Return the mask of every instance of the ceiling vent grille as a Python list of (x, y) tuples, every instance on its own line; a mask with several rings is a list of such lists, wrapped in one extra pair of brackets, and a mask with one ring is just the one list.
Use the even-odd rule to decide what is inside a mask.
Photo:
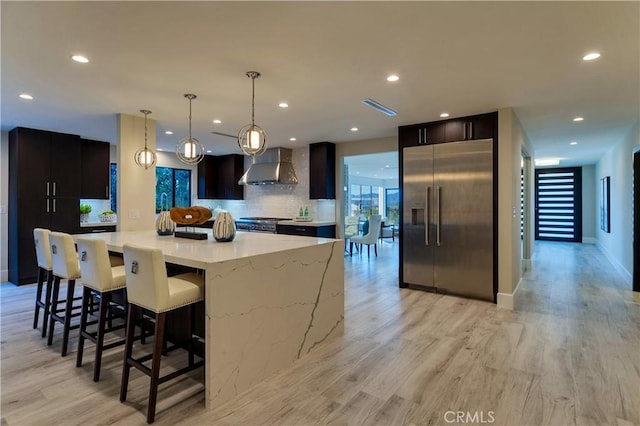
[(366, 105), (370, 107), (383, 113), (388, 116), (396, 116), (397, 112), (373, 100), (369, 98), (367, 98), (361, 101), (361, 102)]

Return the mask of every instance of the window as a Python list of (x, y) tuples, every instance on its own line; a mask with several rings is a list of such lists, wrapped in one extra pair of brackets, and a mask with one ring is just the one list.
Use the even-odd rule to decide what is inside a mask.
[(363, 215), (367, 217), (373, 214), (379, 214), (379, 189), (377, 186), (363, 185), (351, 185), (351, 196), (350, 203), (351, 215)]
[(399, 188), (385, 188), (385, 215), (387, 219), (387, 224), (398, 224), (399, 216)]
[(110, 189), (110, 208), (113, 212), (117, 212), (117, 163), (111, 163)]
[(156, 167), (156, 212), (161, 211), (161, 197), (164, 192), (167, 196), (167, 203), (169, 208), (174, 207), (189, 207), (191, 204), (191, 171), (186, 169), (177, 169), (166, 167)]

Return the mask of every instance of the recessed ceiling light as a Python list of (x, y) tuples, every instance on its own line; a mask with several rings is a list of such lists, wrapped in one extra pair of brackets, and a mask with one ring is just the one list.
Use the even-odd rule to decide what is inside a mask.
[(570, 145), (576, 145), (579, 143), (577, 141), (574, 141), (570, 142)]
[(440, 114), (440, 117), (443, 118), (449, 117), (449, 113), (444, 112)]
[(294, 137), (289, 138), (290, 141), (294, 141), (298, 140)]
[(27, 100), (32, 100), (33, 98), (33, 96), (25, 93), (23, 93), (18, 96), (21, 98)]
[(592, 52), (590, 53), (589, 53), (584, 56), (583, 55), (583, 60), (588, 61), (594, 60), (599, 58), (601, 55), (600, 53), (596, 52)]
[(399, 76), (397, 75), (390, 75), (387, 77), (387, 81), (392, 82), (398, 81), (399, 80)]
[(357, 132), (359, 129), (356, 127), (352, 127), (350, 130), (353, 132)]
[(213, 122), (215, 124), (220, 124), (222, 123), (220, 119), (214, 119)]
[(389, 168), (391, 166), (389, 165), (385, 165), (385, 168)]
[(168, 130), (164, 132), (166, 133), (164, 134), (168, 135), (172, 135), (173, 133), (172, 131)]
[(573, 118), (573, 121), (576, 122), (580, 122), (584, 120), (584, 118), (582, 117), (577, 117)]
[(86, 57), (81, 55), (74, 55), (70, 58), (75, 61), (81, 63), (88, 63), (89, 61), (90, 60)]
[(280, 102), (279, 105), (280, 108), (287, 108), (289, 105), (285, 102)]
[(206, 150), (206, 153), (210, 153), (213, 151), (211, 150)]

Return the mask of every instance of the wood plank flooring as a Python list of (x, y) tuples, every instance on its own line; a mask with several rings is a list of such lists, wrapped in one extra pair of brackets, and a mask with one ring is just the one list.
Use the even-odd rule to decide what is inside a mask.
[[(378, 258), (362, 256), (345, 257), (345, 336), (318, 347), (285, 371), (259, 384), (224, 405), (210, 410), (204, 409), (201, 371), (160, 387), (156, 425), (311, 425), (322, 424), (411, 425), (456, 424), (454, 411), (468, 412), (476, 424), (493, 419), (501, 425), (640, 425), (640, 295), (632, 292), (594, 245), (538, 242), (532, 270), (525, 274), (515, 312), (503, 310), (490, 303), (397, 288), (397, 243), (383, 242)], [(127, 403), (118, 402), (122, 357), (121, 347), (105, 352), (101, 382), (91, 381), (93, 345), (86, 347), (83, 368), (75, 368), (76, 332), (72, 332), (69, 357), (60, 358), (60, 336), (50, 348), (37, 331), (31, 329), (35, 286), (16, 287), (7, 283), (1, 284), (1, 425), (144, 425), (149, 378), (133, 371)], [(183, 354), (172, 353), (162, 360), (169, 369), (184, 361)]]

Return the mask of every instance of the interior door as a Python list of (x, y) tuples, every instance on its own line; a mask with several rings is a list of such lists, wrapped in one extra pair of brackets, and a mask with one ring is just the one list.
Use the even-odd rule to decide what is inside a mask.
[(435, 187), (434, 220), (436, 228), (435, 243), (436, 241), (434, 274), (436, 287), (449, 293), (458, 294), (493, 301), (493, 170), (492, 139), (445, 143), (434, 146), (434, 181)]
[(433, 207), (433, 145), (403, 148), (403, 189), (402, 193), (404, 205), (403, 214), (403, 235), (402, 239), (403, 249), (403, 277), (405, 283), (416, 285), (434, 287), (434, 274), (433, 264), (434, 258), (434, 230), (432, 218)]

